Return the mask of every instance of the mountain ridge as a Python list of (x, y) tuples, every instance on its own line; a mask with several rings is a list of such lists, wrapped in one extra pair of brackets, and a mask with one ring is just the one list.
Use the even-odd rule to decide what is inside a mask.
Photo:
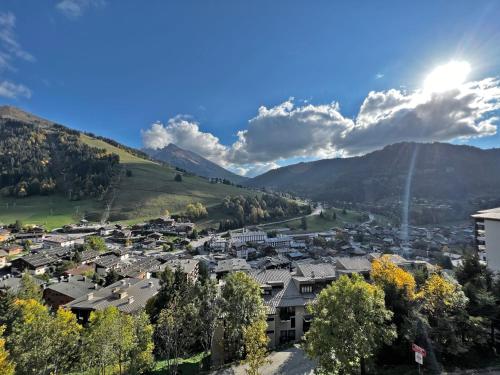
[(184, 149), (172, 143), (171, 143), (160, 149), (145, 148), (142, 150), (152, 158), (169, 164), (200, 176), (210, 178), (215, 178), (226, 179), (234, 183), (240, 183), (248, 179), (229, 171), (215, 163), (192, 151)]

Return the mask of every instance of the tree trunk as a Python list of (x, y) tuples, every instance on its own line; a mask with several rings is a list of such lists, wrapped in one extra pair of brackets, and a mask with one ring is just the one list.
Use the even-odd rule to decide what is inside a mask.
[(361, 375), (365, 375), (366, 373), (366, 367), (365, 358), (361, 358), (360, 367), (360, 371)]

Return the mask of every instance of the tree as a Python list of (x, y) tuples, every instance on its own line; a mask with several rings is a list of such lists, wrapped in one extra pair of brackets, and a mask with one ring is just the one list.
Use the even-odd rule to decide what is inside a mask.
[(197, 329), (196, 325), (196, 321), (197, 310), (194, 303), (179, 303), (179, 299), (175, 298), (166, 309), (161, 310), (155, 330), (155, 348), (158, 355), (163, 358), (167, 359), (167, 366), (172, 374), (177, 374), (178, 360), (181, 356), (185, 355), (194, 342)]
[(308, 226), (307, 224), (307, 220), (305, 216), (304, 215), (301, 219), (301, 227), (303, 230), (307, 230)]
[(355, 274), (350, 277), (344, 275), (321, 292), (318, 297), (317, 302), (310, 306), (309, 311), (313, 315), (313, 319), (310, 330), (306, 333), (305, 346), (308, 356), (318, 361), (318, 367), (321, 372), (334, 374), (345, 373), (355, 373), (360, 367), (363, 374), (366, 359), (370, 358), (382, 344), (388, 344), (394, 340), (396, 333), (394, 327), (388, 323), (393, 313), (385, 308), (384, 297), (384, 292), (377, 286), (368, 283), (359, 275)]
[(175, 181), (178, 182), (182, 182), (182, 175), (178, 173), (177, 173), (174, 178)]
[(195, 203), (191, 203), (186, 206), (186, 216), (192, 220), (207, 216), (208, 214), (207, 210), (203, 204), (199, 202)]
[(15, 373), (15, 366), (13, 362), (9, 359), (9, 353), (5, 347), (5, 340), (2, 336), (5, 330), (5, 326), (0, 326), (0, 374), (7, 375), (14, 375)]
[(212, 341), (218, 318), (220, 316), (221, 302), (220, 298), (218, 296), (218, 291), (216, 282), (207, 278), (199, 281), (197, 284), (198, 304), (199, 337), (201, 345), (205, 353), (209, 352), (212, 346)]
[(27, 273), (23, 273), (21, 279), (20, 288), (17, 294), (18, 299), (26, 300), (33, 299), (39, 302), (42, 302), (42, 291), (40, 287), (32, 276)]
[(241, 359), (244, 355), (244, 344), (243, 329), (264, 316), (264, 306), (259, 285), (250, 276), (243, 272), (235, 272), (227, 276), (225, 280), (225, 284), (222, 289), (222, 295), (223, 301), (222, 314), (224, 317), (224, 323), (226, 351), (230, 357)]
[(468, 300), (461, 288), (459, 284), (447, 279), (439, 274), (433, 274), (427, 280), (418, 295), (421, 302), (421, 309), (424, 314), (424, 322), (427, 327), (427, 334), (431, 341), (433, 350), (437, 353), (441, 360), (445, 360), (449, 358), (455, 358), (461, 354), (466, 353), (471, 346), (479, 342), (484, 336), (483, 323), (480, 318), (478, 319), (471, 318), (466, 311)]
[(105, 279), (105, 286), (108, 286), (116, 282), (120, 279), (120, 277), (116, 270), (112, 269), (106, 274)]
[(266, 333), (267, 324), (265, 319), (262, 318), (255, 321), (243, 330), (246, 357), (244, 361), (248, 367), (246, 371), (247, 375), (259, 375), (259, 368), (266, 364), (272, 362), (266, 358), (267, 354), (267, 347), (269, 339)]
[(119, 360), (119, 351), (118, 347), (122, 348), (123, 344), (120, 343), (121, 339), (118, 334), (122, 333), (120, 318), (120, 311), (115, 307), (112, 306), (100, 311), (95, 311), (90, 314), (89, 327), (85, 330), (84, 343), (84, 361), (90, 369), (97, 368), (104, 372), (107, 367), (118, 365)]
[(371, 279), (385, 291), (391, 287), (404, 291), (404, 292), (409, 299), (413, 299), (415, 296), (415, 291), (416, 285), (415, 280), (412, 274), (399, 267), (394, 263), (391, 260), (390, 256), (386, 255), (382, 255), (379, 259), (375, 259), (372, 263), (372, 269), (370, 275)]
[(66, 373), (75, 363), (79, 337), (81, 328), (76, 321), (76, 317), (71, 312), (60, 309), (55, 316), (51, 316), (47, 307), (32, 298), (28, 300), (17, 300), (16, 305), (19, 310), (19, 316), (14, 323), (11, 334), (8, 339), (8, 343), (11, 350), (12, 357), (16, 359), (16, 374), (38, 374), (42, 375)]
[(153, 338), (153, 327), (150, 323), (148, 315), (144, 311), (133, 317), (133, 326), (134, 342), (130, 354), (130, 360), (129, 373), (134, 374), (141, 374), (151, 369), (154, 362), (153, 351), (154, 347)]
[(107, 249), (105, 242), (103, 238), (99, 236), (90, 236), (86, 238), (84, 248), (86, 250), (92, 250), (101, 252), (105, 252)]

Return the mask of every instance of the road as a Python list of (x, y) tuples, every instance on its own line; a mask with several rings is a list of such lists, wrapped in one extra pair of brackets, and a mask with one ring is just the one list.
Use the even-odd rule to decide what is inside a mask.
[[(261, 375), (273, 375), (277, 374), (288, 375), (313, 375), (315, 366), (313, 362), (306, 357), (302, 349), (297, 347), (293, 347), (284, 351), (272, 352), (268, 357), (271, 363), (262, 367), (259, 371)], [(244, 365), (240, 365), (210, 373), (213, 375), (242, 375), (246, 374)]]
[[(296, 220), (301, 218), (301, 216), (297, 217), (296, 217), (284, 220), (272, 222), (269, 222), (257, 225), (257, 227), (261, 228), (267, 226), (285, 223)], [(316, 216), (320, 214), (323, 209), (323, 208), (319, 203), (316, 208), (309, 214), (304, 217)]]

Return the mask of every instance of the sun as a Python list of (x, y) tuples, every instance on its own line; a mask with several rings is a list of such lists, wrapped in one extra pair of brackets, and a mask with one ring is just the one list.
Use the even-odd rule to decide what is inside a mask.
[(458, 87), (465, 82), (466, 79), (471, 70), (471, 67), (469, 63), (465, 61), (450, 61), (449, 63), (436, 67), (425, 79), (423, 87), (426, 92), (444, 92)]

